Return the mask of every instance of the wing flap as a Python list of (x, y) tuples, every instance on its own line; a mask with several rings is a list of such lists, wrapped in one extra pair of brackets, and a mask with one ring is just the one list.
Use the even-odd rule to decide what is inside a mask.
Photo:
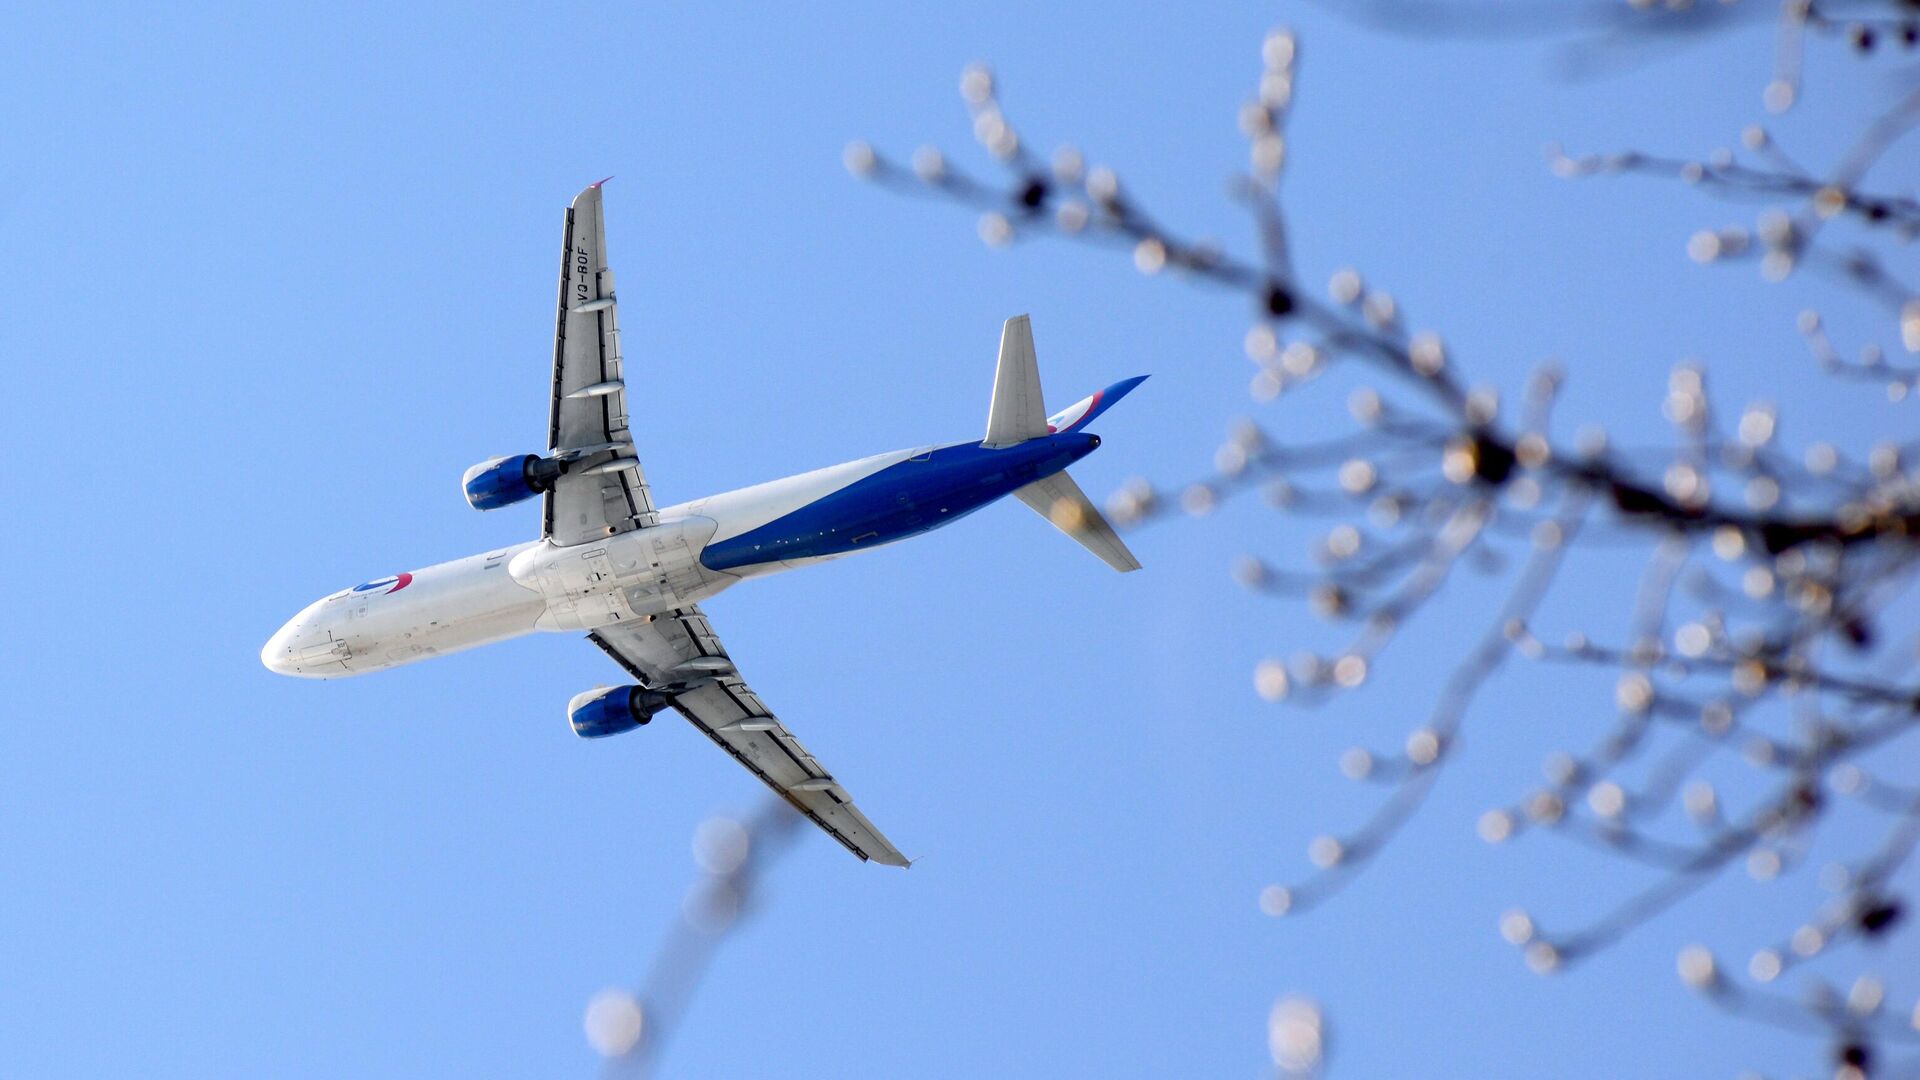
[[(642, 683), (672, 693), (674, 708), (791, 805), (861, 859), (904, 868), (909, 862), (854, 804), (850, 795), (783, 725), (732, 668), (732, 663), (699, 607), (691, 605), (644, 623), (624, 623), (601, 628), (588, 636)], [(698, 660), (724, 660), (723, 674), (704, 674)], [(691, 665), (696, 677), (689, 681), (685, 676)]]
[[(850, 795), (778, 721), (765, 711), (758, 698), (736, 678), (710, 681), (675, 698), (675, 708), (794, 807), (859, 857), (894, 866), (906, 866), (908, 861), (855, 806)], [(750, 720), (770, 721), (772, 727), (761, 728)]]

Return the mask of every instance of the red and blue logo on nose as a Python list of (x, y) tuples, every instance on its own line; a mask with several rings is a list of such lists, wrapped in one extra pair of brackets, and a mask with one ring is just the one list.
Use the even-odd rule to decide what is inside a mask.
[(351, 591), (355, 593), (382, 591), (386, 594), (390, 594), (404, 588), (412, 582), (414, 576), (410, 573), (402, 573), (355, 586)]

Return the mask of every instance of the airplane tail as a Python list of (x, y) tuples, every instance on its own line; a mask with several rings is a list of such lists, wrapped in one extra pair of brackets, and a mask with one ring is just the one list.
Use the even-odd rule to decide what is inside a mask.
[[(1050, 417), (1046, 415), (1028, 315), (1008, 319), (1004, 326), (986, 436), (981, 445), (991, 448), (1009, 446), (1037, 438), (1080, 430), (1147, 378), (1139, 375), (1100, 390)], [(1015, 490), (1020, 500), (1120, 573), (1142, 568), (1112, 527), (1064, 469)]]

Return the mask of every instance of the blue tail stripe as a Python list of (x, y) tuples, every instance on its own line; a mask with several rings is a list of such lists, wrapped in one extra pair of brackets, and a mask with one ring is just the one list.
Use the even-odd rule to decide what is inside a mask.
[(1095, 402), (1086, 414), (1060, 430), (1062, 433), (1081, 430), (1123, 397), (1147, 379), (1146, 374), (1122, 380), (1099, 391), (1094, 395)]
[(1001, 448), (986, 448), (977, 442), (941, 447), (924, 457), (899, 462), (747, 532), (707, 545), (699, 559), (707, 568), (718, 571), (759, 564), (832, 555), (891, 542), (945, 525), (1036, 479), (1058, 472), (1093, 450), (1100, 440), (1085, 434), (1056, 434)]

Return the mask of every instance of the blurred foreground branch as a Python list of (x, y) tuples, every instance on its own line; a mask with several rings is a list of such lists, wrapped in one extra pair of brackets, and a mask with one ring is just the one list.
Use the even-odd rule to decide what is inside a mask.
[(752, 815), (741, 821), (718, 816), (703, 822), (695, 832), (693, 849), (700, 875), (683, 899), (680, 918), (662, 943), (640, 990), (608, 989), (595, 996), (587, 1007), (584, 1024), (589, 1043), (606, 1058), (609, 1077), (638, 1078), (650, 1075), (671, 1035), (678, 1029), (716, 953), (727, 937), (757, 911), (765, 873), (793, 844), (801, 818), (783, 801), (770, 798)]
[[(1778, 445), (1779, 409), (1764, 401), (1724, 414), (1697, 363), (1674, 368), (1663, 401), (1672, 444), (1650, 451), (1617, 446), (1598, 426), (1564, 438), (1551, 422), (1564, 373), (1543, 366), (1509, 407), (1496, 390), (1473, 385), (1438, 333), (1412, 327), (1399, 301), (1352, 269), (1334, 271), (1323, 290), (1309, 287), (1294, 261), (1282, 195), (1300, 59), (1295, 36), (1278, 30), (1264, 41), (1256, 93), (1238, 112), (1251, 160), (1231, 190), (1248, 215), (1255, 255), (1241, 256), (1184, 235), (1146, 208), (1113, 171), (1064, 146), (1042, 161), (1005, 112), (993, 75), (976, 65), (960, 80), (975, 139), (998, 165), (998, 175), (973, 174), (930, 146), (903, 162), (857, 142), (845, 152), (849, 170), (893, 191), (945, 200), (976, 212), (981, 239), (999, 248), (1046, 236), (1123, 252), (1140, 272), (1244, 295), (1253, 316), (1244, 340), (1257, 404), (1294, 400), (1338, 366), (1381, 378), (1348, 396), (1353, 431), (1317, 442), (1286, 442), (1253, 420), (1240, 422), (1202, 480), (1168, 487), (1136, 479), (1109, 501), (1115, 519), (1133, 525), (1255, 494), (1289, 514), (1332, 518), (1309, 568), (1279, 567), (1249, 555), (1234, 570), (1244, 587), (1305, 602), (1350, 633), (1344, 649), (1261, 663), (1253, 677), (1262, 698), (1317, 703), (1365, 685), (1407, 622), (1435, 605), (1462, 572), (1496, 574), (1523, 555), (1524, 565), (1423, 721), (1392, 751), (1356, 746), (1341, 758), (1342, 771), (1385, 792), (1364, 822), (1309, 844), (1310, 874), (1260, 895), (1269, 915), (1303, 911), (1327, 900), (1384, 850), (1455, 755), (1477, 692), (1511, 658), (1612, 671), (1612, 715), (1588, 748), (1548, 759), (1546, 784), (1485, 812), (1477, 830), (1494, 844), (1537, 830), (1605, 851), (1654, 872), (1652, 885), (1622, 888), (1612, 909), (1588, 924), (1555, 930), (1517, 909), (1499, 919), (1500, 932), (1542, 973), (1578, 963), (1735, 866), (1766, 881), (1823, 851), (1831, 903), (1753, 955), (1741, 984), (1697, 945), (1679, 955), (1681, 977), (1731, 1012), (1828, 1036), (1839, 1076), (1871, 1076), (1885, 1046), (1916, 1040), (1920, 1006), (1888, 1011), (1880, 977), (1862, 971), (1843, 996), (1811, 973), (1798, 999), (1769, 989), (1787, 971), (1853, 943), (1878, 943), (1907, 924), (1901, 878), (1920, 836), (1920, 793), (1888, 758), (1920, 719), (1910, 588), (1920, 547), (1920, 441), (1845, 448), (1818, 442), (1795, 456)], [(1919, 91), (1869, 119), (1850, 154), (1826, 170), (1802, 168), (1764, 127), (1747, 130), (1743, 149), (1697, 160), (1632, 153), (1550, 159), (1560, 176), (1634, 173), (1676, 179), (1714, 194), (1764, 203), (1756, 224), (1699, 232), (1687, 249), (1702, 264), (1753, 259), (1774, 282), (1811, 268), (1884, 306), (1898, 348), (1920, 354), (1920, 298), (1892, 265), (1920, 228), (1920, 202), (1868, 180), (1873, 168), (1920, 120)], [(1647, 558), (1617, 645), (1574, 629), (1549, 640), (1536, 626), (1582, 550), (1640, 545)], [(1798, 100), (1800, 43), (1809, 34), (1841, 37), (1862, 53), (1889, 36), (1911, 46), (1920, 12), (1906, 1), (1848, 5), (1789, 0), (1782, 8), (1784, 62), (1765, 98), (1775, 112)], [(1840, 357), (1817, 310), (1792, 319), (1826, 372), (1879, 385), (1897, 402), (1920, 382), (1920, 363), (1891, 364), (1876, 344), (1855, 364)], [(1648, 34), (1708, 28), (1714, 5), (1635, 5), (1615, 19), (1646, 18)], [(1864, 238), (1844, 247), (1829, 235), (1843, 218)]]

